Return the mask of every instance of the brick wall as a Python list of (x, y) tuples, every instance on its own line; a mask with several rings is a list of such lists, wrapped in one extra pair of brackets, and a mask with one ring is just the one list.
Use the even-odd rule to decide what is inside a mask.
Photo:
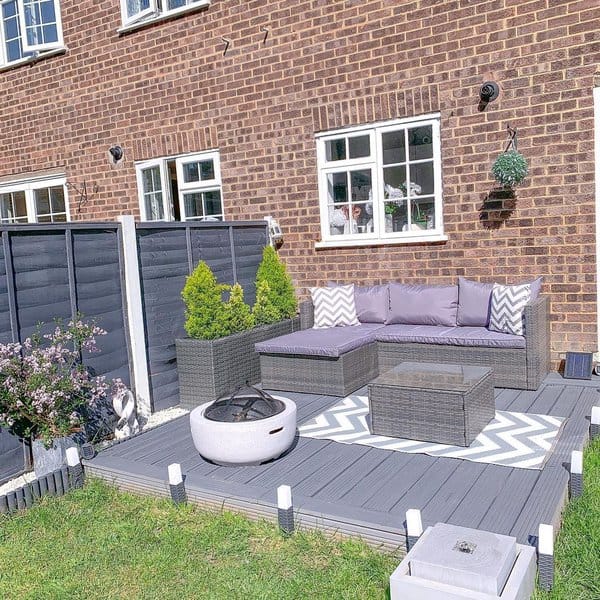
[[(112, 219), (120, 213), (139, 214), (133, 161), (219, 147), (226, 218), (260, 218), (268, 213), (278, 218), (286, 237), (282, 253), (300, 289), (330, 280), (379, 282), (391, 279), (447, 284), (459, 276), (510, 283), (543, 275), (551, 301), (553, 358), (568, 350), (596, 350), (596, 300), (594, 210), (593, 113), (592, 90), (600, 58), (599, 8), (597, 0), (566, 1), (474, 0), (400, 2), (384, 0), (215, 1), (209, 9), (119, 36), (119, 0), (62, 0), (66, 54), (0, 73), (2, 129), (0, 176), (60, 166), (72, 183), (98, 186), (83, 204), (70, 193), (73, 219)], [(444, 216), (447, 243), (436, 244), (314, 250), (319, 236), (315, 131), (440, 111), (441, 115)], [(529, 159), (530, 176), (518, 190), (516, 202), (490, 212), (483, 209), (493, 185), (489, 166), (505, 145), (507, 123), (519, 130), (519, 150)], [(501, 96), (482, 113), (477, 110), (479, 86), (489, 78), (501, 83)], [(115, 142), (126, 148), (126, 166), (116, 171), (107, 164), (106, 151)], [(232, 40), (225, 56), (222, 35)]]

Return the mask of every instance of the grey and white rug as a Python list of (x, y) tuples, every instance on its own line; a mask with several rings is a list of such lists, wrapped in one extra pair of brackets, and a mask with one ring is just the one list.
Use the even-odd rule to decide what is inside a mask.
[(344, 399), (323, 413), (301, 425), (299, 429), (300, 436), (321, 439), (326, 439), (347, 444), (357, 444), (410, 453), (422, 453), (437, 457), (458, 458), (477, 462), (529, 469), (542, 469), (556, 442), (564, 422), (564, 418), (537, 414), (497, 411), (495, 417), (469, 447), (464, 447), (372, 435), (369, 430), (368, 421), (369, 405), (367, 397), (352, 395)]

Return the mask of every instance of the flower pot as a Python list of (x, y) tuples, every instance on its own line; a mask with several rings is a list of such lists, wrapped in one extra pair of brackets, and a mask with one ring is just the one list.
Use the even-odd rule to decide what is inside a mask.
[(194, 408), (233, 392), (247, 381), (252, 384), (260, 381), (260, 365), (259, 356), (253, 348), (256, 343), (293, 332), (299, 328), (299, 319), (286, 319), (279, 322), (254, 328), (249, 330), (213, 340), (203, 340), (187, 338), (176, 340), (177, 372), (178, 370), (180, 406), (184, 408)]
[(69, 437), (64, 437), (53, 440), (53, 444), (50, 448), (46, 448), (41, 440), (34, 440), (32, 443), (32, 449), (34, 472), (37, 478), (41, 477), (56, 470), (61, 468), (66, 462), (66, 452), (67, 448), (76, 446), (75, 442)]

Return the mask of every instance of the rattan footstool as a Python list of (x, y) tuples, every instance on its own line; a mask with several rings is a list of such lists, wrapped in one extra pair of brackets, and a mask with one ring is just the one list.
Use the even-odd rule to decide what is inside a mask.
[(492, 376), (492, 369), (481, 367), (428, 363), (404, 362), (380, 375), (368, 385), (371, 434), (452, 445), (468, 446), (495, 416), (495, 407)]

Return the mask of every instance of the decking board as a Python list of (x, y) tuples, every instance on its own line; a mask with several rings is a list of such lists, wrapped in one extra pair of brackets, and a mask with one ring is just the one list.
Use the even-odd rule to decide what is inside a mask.
[[(554, 451), (543, 470), (526, 470), (416, 454), (408, 454), (358, 445), (346, 445), (327, 440), (297, 437), (290, 451), (275, 461), (254, 467), (222, 467), (204, 460), (195, 450), (189, 428), (189, 416), (184, 416), (107, 449), (85, 464), (88, 472), (108, 479), (126, 489), (168, 497), (167, 468), (172, 461), (181, 463), (189, 500), (214, 509), (240, 510), (253, 518), (276, 518), (276, 489), (281, 484), (291, 484), (297, 520), (304, 526), (320, 528), (333, 534), (358, 535), (373, 544), (403, 548), (405, 543), (404, 519), (407, 508), (421, 508), (425, 525), (440, 521), (513, 535), (521, 542), (531, 543), (540, 522), (549, 522), (558, 527), (567, 495), (568, 463), (572, 449), (582, 449), (588, 438), (591, 407), (599, 403), (598, 382), (565, 381), (552, 376), (537, 391), (495, 390), (496, 406), (501, 410), (547, 414), (567, 418)], [(340, 401), (336, 397), (277, 392), (293, 399), (297, 403), (299, 425)], [(368, 393), (365, 387), (357, 395)]]

